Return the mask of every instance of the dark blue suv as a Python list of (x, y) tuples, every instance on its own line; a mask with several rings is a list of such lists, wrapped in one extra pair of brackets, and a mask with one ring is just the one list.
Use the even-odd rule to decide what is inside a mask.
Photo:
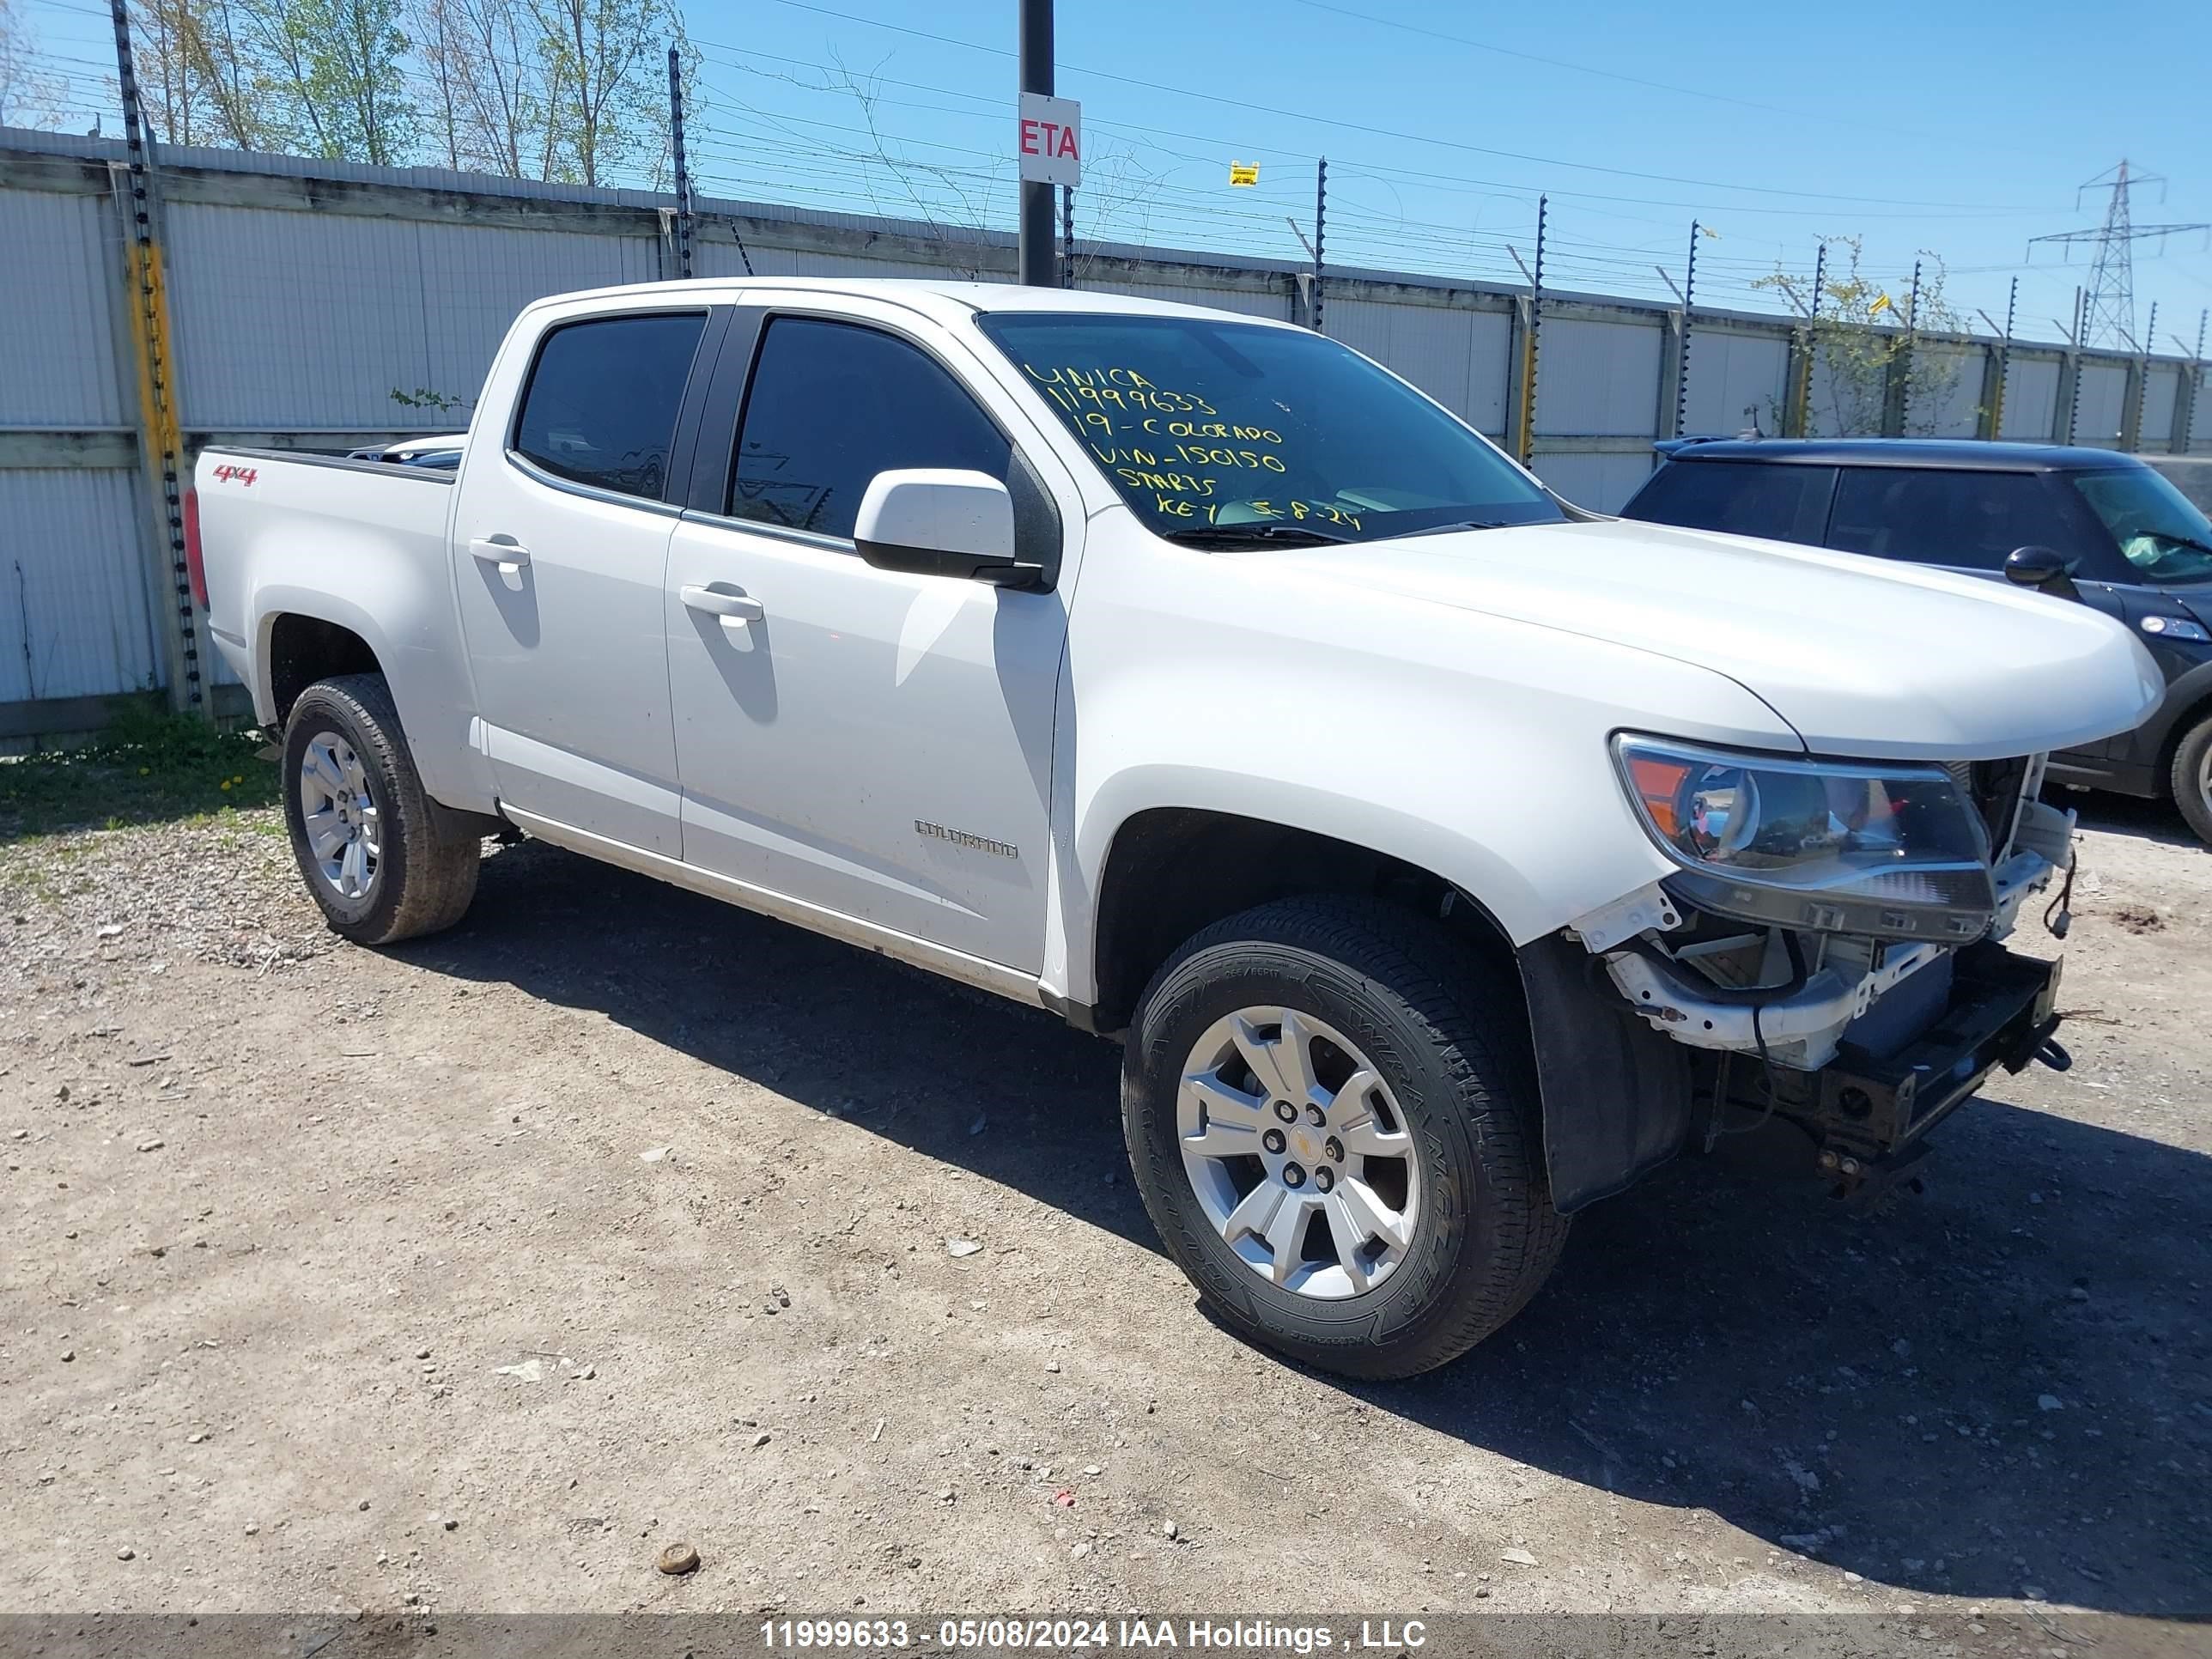
[(1919, 440), (1693, 441), (1660, 446), (1668, 458), (1621, 512), (1632, 519), (1795, 542), (2011, 580), (2100, 609), (2132, 628), (2167, 677), (2168, 692), (2156, 714), (2133, 732), (2051, 758), (2051, 776), (2063, 782), (2173, 800), (2198, 836), (2212, 844), (2212, 521), (2168, 480), (2134, 455), (2085, 448)]

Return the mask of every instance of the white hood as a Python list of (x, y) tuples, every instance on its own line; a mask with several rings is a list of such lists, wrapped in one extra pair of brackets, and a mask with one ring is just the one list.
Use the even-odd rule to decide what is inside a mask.
[(2127, 629), (2084, 604), (2049, 598), (2003, 583), (1769, 541), (1619, 520), (1437, 534), (1356, 545), (1236, 555), (1361, 586), (1555, 628), (1705, 666), (1737, 682), (1775, 709), (1815, 754), (1887, 759), (1993, 759), (2081, 745), (2133, 727), (2159, 702), (2164, 678)]

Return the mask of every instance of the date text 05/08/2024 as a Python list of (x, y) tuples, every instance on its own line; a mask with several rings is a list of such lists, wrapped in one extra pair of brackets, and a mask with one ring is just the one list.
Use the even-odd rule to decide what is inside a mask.
[(765, 1621), (759, 1626), (763, 1646), (769, 1650), (890, 1650), (933, 1648), (954, 1650), (1042, 1650), (1073, 1649), (1188, 1650), (1212, 1653), (1310, 1653), (1358, 1650), (1405, 1652), (1425, 1646), (1427, 1632), (1424, 1621), (1363, 1618), (1354, 1627), (1255, 1618), (1221, 1620), (1204, 1618), (1006, 1618), (982, 1619), (789, 1619)]

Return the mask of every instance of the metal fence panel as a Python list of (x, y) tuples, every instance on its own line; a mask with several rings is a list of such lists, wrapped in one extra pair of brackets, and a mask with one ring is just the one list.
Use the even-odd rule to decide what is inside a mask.
[(1923, 386), (1935, 387), (1925, 409), (1916, 404), (1910, 411), (1909, 429), (1915, 434), (1953, 438), (1977, 436), (1980, 417), (1984, 356), (1978, 349), (1922, 345), (1917, 349), (1926, 354), (1929, 366), (1921, 377)]
[(114, 298), (120, 286), (119, 258), (107, 204), (103, 198), (9, 191), (0, 192), (0, 258), (5, 268), (6, 303), (0, 305), (0, 425), (94, 428), (119, 426), (126, 420), (112, 327)]
[(155, 685), (158, 659), (145, 580), (142, 537), (147, 529), (135, 469), (0, 469), (0, 702), (111, 694)]
[(422, 379), (383, 385), (368, 380), (360, 386), (362, 407), (383, 409), (382, 422), (406, 429), (447, 432), (466, 424), (466, 411), (408, 410), (392, 403), (390, 392), (423, 390), (465, 399), (471, 408), (505, 332), (523, 305), (550, 294), (657, 279), (661, 274), (658, 243), (651, 239), (520, 228), (428, 223), (416, 225), (411, 284), (423, 337)]
[(2081, 367), (2079, 398), (2074, 428), (2074, 441), (2083, 446), (2112, 447), (2118, 446), (2122, 430), (2129, 370), (2121, 364), (2087, 362)]
[(455, 414), (403, 407), (392, 395), (422, 391), (473, 400), (501, 335), (521, 304), (547, 294), (652, 279), (659, 275), (657, 244), (647, 239), (501, 227), (431, 224), (264, 209), (183, 204), (167, 213), (171, 298), (185, 423), (191, 428), (241, 430), (439, 430), (452, 427)]
[(2166, 452), (2175, 448), (2173, 426), (2181, 374), (2177, 368), (2152, 368), (2144, 380), (2138, 446), (2142, 449)]
[(2000, 438), (2009, 441), (2050, 442), (2057, 416), (2057, 402), (2063, 365), (2057, 359), (2025, 357), (2015, 353), (2008, 358)]
[(1166, 283), (1136, 283), (1115, 279), (1088, 284), (1100, 291), (1170, 302), (1200, 306), (1277, 320), (1290, 320), (1288, 293), (1273, 294), (1261, 290)]
[(1733, 435), (1754, 424), (1770, 434), (1779, 433), (1787, 388), (1788, 343), (1785, 337), (1693, 327), (1691, 341), (1691, 373), (1685, 429), (1692, 435)]
[(1651, 471), (1656, 457), (1651, 453), (1629, 452), (1601, 453), (1573, 452), (1547, 454), (1540, 447), (1533, 459), (1533, 469), (1548, 486), (1574, 503), (1597, 512), (1615, 512), (1636, 492)]
[(832, 251), (798, 250), (749, 244), (743, 253), (734, 243), (699, 240), (693, 245), (694, 273), (702, 277), (734, 277), (746, 276), (745, 261), (750, 258), (753, 275), (766, 276), (851, 276), (943, 279), (960, 275), (950, 249), (945, 264), (874, 258)]
[(1534, 429), (1539, 435), (1655, 436), (1662, 337), (1658, 324), (1619, 323), (1561, 318), (1544, 322)]
[(1510, 326), (1507, 313), (1382, 301), (1325, 298), (1323, 317), (1328, 334), (1389, 368), (1484, 432), (1495, 435), (1504, 432)]

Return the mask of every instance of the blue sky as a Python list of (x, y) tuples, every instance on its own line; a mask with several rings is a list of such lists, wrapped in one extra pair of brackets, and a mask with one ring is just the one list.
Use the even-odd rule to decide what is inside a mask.
[[(1662, 264), (1678, 283), (1692, 216), (1719, 232), (1699, 246), (1698, 298), (1713, 305), (1772, 308), (1748, 283), (1781, 262), (1808, 270), (1820, 236), (1863, 235), (1873, 272), (1901, 289), (1919, 248), (1943, 257), (1953, 305), (2002, 319), (2010, 277), (2021, 276), (2020, 332), (2053, 339), (2089, 257), (2026, 246), (2030, 236), (2097, 223), (2106, 198), (2075, 190), (2122, 159), (2170, 182), (2135, 194), (2136, 221), (2212, 220), (2212, 8), (2197, 0), (2136, 0), (2092, 9), (2044, 3), (1781, 8), (1725, 0), (1674, 9), (1603, 1), (1490, 11), (1388, 0), (1127, 0), (1111, 7), (1060, 0), (1059, 90), (1084, 101), (1087, 156), (1078, 235), (1299, 258), (1286, 214), (1310, 229), (1315, 157), (1330, 158), (1330, 262), (1514, 280), (1512, 253), (1532, 255), (1537, 192), (1550, 194), (1548, 286), (1663, 297)], [(689, 28), (705, 55), (690, 130), (708, 193), (1010, 224), (1015, 0), (688, 0)], [(2196, 339), (2199, 311), (2212, 303), (2212, 252), (2203, 233), (2136, 247), (2137, 331), (2156, 299), (2160, 349)], [(112, 52), (101, 9), (87, 0), (29, 0), (47, 51), (90, 64)], [(1228, 187), (1231, 161), (1261, 163), (1259, 188)]]

